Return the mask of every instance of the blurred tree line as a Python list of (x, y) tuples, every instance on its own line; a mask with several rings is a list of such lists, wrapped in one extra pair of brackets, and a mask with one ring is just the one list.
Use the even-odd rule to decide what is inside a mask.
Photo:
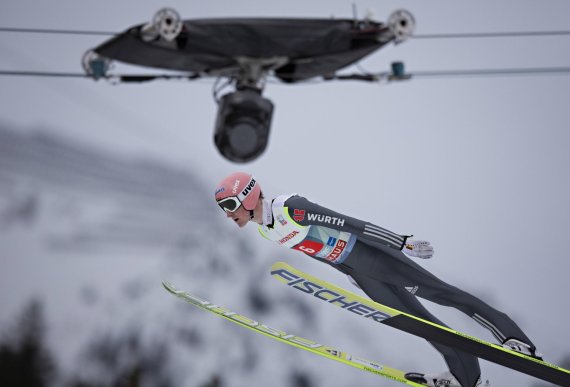
[(54, 379), (56, 371), (56, 365), (53, 357), (45, 346), (44, 339), (45, 329), (42, 306), (39, 301), (33, 299), (25, 308), (15, 325), (6, 332), (2, 332), (2, 339), (0, 343), (0, 385), (8, 387), (13, 386), (25, 387), (30, 386), (38, 387), (49, 386)]
[[(92, 371), (85, 373), (90, 376), (62, 375), (58, 369), (55, 357), (46, 344), (46, 328), (43, 307), (40, 301), (34, 299), (25, 307), (12, 326), (1, 333), (0, 348), (0, 387), (44, 387), (56, 385), (70, 387), (140, 387), (147, 386), (168, 387), (176, 385), (167, 372), (168, 351), (165, 344), (153, 343), (152, 348), (143, 345), (138, 332), (130, 332), (120, 337), (101, 337), (94, 340), (86, 349), (85, 366)], [(200, 387), (223, 387), (217, 377), (213, 377), (212, 382)]]

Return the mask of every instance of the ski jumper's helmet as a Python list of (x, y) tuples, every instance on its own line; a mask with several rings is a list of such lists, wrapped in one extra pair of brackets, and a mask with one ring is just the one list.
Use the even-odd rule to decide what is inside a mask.
[[(254, 210), (261, 195), (261, 189), (259, 185), (251, 174), (240, 172), (236, 172), (223, 179), (218, 185), (215, 192), (215, 198), (219, 205), (226, 211), (232, 212), (238, 209), (240, 204), (247, 210), (252, 211)], [(232, 207), (230, 197), (236, 204), (236, 206)], [(229, 200), (229, 208), (221, 204), (228, 203)]]

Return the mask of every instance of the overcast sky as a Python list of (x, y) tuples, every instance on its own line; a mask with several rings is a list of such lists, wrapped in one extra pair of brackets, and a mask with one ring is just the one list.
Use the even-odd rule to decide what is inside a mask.
[[(101, 148), (132, 155), (146, 155), (197, 171), (211, 186), (212, 194), (217, 181), (236, 169), (254, 172), (268, 196), (295, 191), (331, 209), (433, 242), (437, 254), (422, 265), (449, 282), (473, 292), (509, 314), (519, 323), (550, 361), (556, 362), (569, 351), (565, 328), (570, 315), (567, 298), (568, 291), (570, 216), (570, 151), (570, 75), (558, 75), (419, 79), (386, 85), (350, 82), (289, 85), (270, 83), (264, 93), (275, 105), (269, 148), (256, 162), (238, 166), (223, 159), (212, 144), (216, 106), (211, 95), (212, 82), (158, 82), (139, 85), (115, 85), (83, 79), (63, 79), (0, 77), (0, 121), (22, 131), (40, 128)], [(331, 0), (324, 2), (206, 1), (161, 1), (98, 2), (7, 0), (0, 3), (0, 27), (45, 28), (118, 32), (150, 19), (156, 10), (165, 5), (175, 8), (185, 18), (256, 16), (297, 17), (352, 17), (352, 1)], [(570, 66), (570, 36), (473, 39), (413, 39), (400, 45), (388, 45), (360, 63), (368, 71), (388, 71), (391, 61), (403, 61), (409, 71), (545, 67)], [(566, 1), (466, 1), (355, 1), (360, 17), (369, 9), (376, 20), (383, 21), (397, 8), (406, 8), (417, 18), (416, 34), (570, 30), (570, 3)], [(82, 53), (104, 41), (106, 37), (1, 33), (0, 38), (0, 69), (79, 72)], [(291, 252), (270, 248), (264, 240), (255, 239), (256, 246), (268, 253), (268, 261), (288, 259), (318, 275), (337, 281), (340, 277), (327, 268)], [(509, 383), (500, 370), (484, 365), (496, 382)], [(450, 314), (450, 324), (461, 327), (467, 322)], [(257, 238), (254, 226), (241, 232)], [(130, 67), (118, 64), (115, 71), (128, 71)]]

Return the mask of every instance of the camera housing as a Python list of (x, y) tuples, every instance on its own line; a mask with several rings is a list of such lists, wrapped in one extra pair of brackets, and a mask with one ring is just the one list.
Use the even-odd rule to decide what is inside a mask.
[(252, 161), (262, 154), (267, 147), (271, 122), (274, 106), (271, 101), (261, 96), (261, 90), (253, 88), (242, 88), (220, 97), (218, 111), (215, 125), (214, 142), (220, 153), (228, 160), (241, 163)]

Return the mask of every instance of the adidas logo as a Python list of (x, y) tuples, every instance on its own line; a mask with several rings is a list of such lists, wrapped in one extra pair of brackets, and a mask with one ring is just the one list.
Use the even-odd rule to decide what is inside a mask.
[(418, 286), (409, 286), (404, 288), (412, 294), (415, 294), (419, 288)]

